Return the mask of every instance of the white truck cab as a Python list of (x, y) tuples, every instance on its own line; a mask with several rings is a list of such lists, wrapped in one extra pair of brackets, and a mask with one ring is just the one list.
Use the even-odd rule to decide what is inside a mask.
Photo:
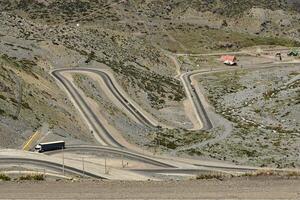
[(35, 146), (35, 151), (37, 152), (41, 152), (42, 148), (40, 144), (39, 144)]

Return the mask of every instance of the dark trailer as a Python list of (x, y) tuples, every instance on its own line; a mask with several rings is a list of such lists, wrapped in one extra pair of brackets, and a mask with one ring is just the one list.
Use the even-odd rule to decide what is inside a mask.
[(56, 142), (41, 143), (37, 145), (36, 144), (35, 150), (38, 152), (42, 152), (56, 150), (64, 149), (65, 147), (65, 142), (63, 141), (54, 141)]

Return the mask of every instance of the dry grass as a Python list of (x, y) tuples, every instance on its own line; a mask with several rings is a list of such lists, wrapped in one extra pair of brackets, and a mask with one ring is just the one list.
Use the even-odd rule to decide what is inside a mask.
[(221, 180), (239, 177), (280, 177), (284, 178), (284, 177), (288, 178), (295, 177), (300, 177), (300, 171), (285, 171), (266, 169), (258, 169), (260, 170), (256, 170), (256, 171), (239, 174), (234, 175), (226, 173), (220, 173), (222, 172), (217, 173), (211, 172), (212, 173), (201, 174), (197, 175), (196, 180), (207, 180), (214, 179)]
[(266, 169), (263, 169), (252, 172), (250, 172), (240, 175), (238, 175), (243, 177), (245, 176), (250, 177), (267, 176), (272, 176), (289, 177), (300, 177), (300, 171), (281, 171)]

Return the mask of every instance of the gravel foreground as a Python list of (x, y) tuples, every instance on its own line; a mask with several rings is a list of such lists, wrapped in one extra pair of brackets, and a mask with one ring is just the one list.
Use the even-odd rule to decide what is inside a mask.
[(69, 182), (55, 181), (57, 182), (4, 182), (0, 183), (0, 199), (300, 199), (300, 179), (286, 179), (274, 177), (259, 177), (257, 178), (236, 178), (222, 181), (216, 180), (199, 180), (160, 182), (139, 182), (117, 181), (91, 181)]

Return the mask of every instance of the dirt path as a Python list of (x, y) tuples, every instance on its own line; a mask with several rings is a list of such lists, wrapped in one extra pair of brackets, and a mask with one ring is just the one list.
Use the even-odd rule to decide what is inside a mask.
[(176, 57), (173, 56), (173, 55), (166, 53), (166, 56), (170, 58), (174, 64), (176, 69), (176, 76), (173, 78), (178, 78), (181, 74), (181, 66), (176, 58)]
[(259, 178), (239, 178), (222, 181), (216, 180), (183, 181), (179, 182), (175, 181), (165, 182), (144, 182), (94, 181), (85, 181), (72, 183), (70, 182), (49, 182), (35, 183), (31, 182), (15, 183), (0, 183), (0, 199), (175, 199), (261, 199), (300, 199), (300, 179), (285, 179), (265, 177)]

